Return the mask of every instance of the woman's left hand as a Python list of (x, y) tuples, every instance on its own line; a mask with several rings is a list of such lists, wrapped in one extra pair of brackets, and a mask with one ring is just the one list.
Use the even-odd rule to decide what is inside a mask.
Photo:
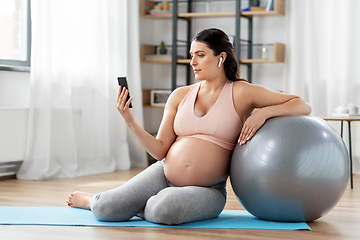
[(258, 111), (252, 114), (245, 122), (241, 131), (238, 141), (239, 144), (242, 145), (244, 144), (252, 138), (257, 131), (265, 122), (267, 118), (262, 115), (259, 109)]

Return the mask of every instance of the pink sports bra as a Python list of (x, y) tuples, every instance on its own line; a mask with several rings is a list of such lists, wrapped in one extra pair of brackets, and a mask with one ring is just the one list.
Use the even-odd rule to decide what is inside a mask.
[(235, 109), (233, 101), (233, 82), (227, 80), (217, 100), (214, 105), (207, 114), (201, 117), (196, 116), (194, 106), (201, 84), (201, 82), (194, 84), (181, 102), (180, 102), (174, 122), (174, 131), (177, 136), (177, 140), (186, 137), (193, 137), (205, 140), (216, 144), (228, 150), (233, 150), (237, 142), (238, 137), (242, 128), (243, 124)]

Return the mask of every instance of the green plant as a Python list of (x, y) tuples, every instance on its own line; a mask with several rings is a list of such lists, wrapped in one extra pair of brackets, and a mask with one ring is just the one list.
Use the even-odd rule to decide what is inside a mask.
[(166, 46), (164, 42), (165, 41), (161, 41), (160, 48), (160, 54), (166, 54), (167, 52)]

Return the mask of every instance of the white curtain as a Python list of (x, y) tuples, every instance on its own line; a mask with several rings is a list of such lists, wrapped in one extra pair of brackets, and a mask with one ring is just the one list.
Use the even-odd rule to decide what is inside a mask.
[[(296, 0), (286, 0), (286, 15), (287, 27), (286, 31), (287, 35), (285, 63), (285, 85), (284, 89), (288, 92), (297, 94), (303, 97), (311, 104), (313, 111), (313, 115), (322, 116), (331, 116), (335, 108), (339, 106), (348, 106), (349, 103), (355, 103), (360, 107), (360, 1), (354, 0), (345, 0), (341, 1), (331, 0), (304, 0), (300, 1)], [(360, 152), (358, 147), (360, 143), (360, 123), (354, 122), (352, 125), (352, 144), (354, 168), (356, 173), (360, 173)], [(345, 131), (344, 140), (348, 144), (347, 128), (345, 123), (344, 133)], [(340, 133), (340, 123), (331, 123)]]
[(134, 96), (133, 111), (137, 122), (142, 124), (142, 105), (139, 50), (139, 0), (32, 0), (32, 46), (31, 69), (31, 96), (27, 148), (25, 160), (18, 174), (19, 179), (39, 179), (72, 177), (113, 171), (117, 169), (127, 169), (131, 166), (145, 166), (147, 162), (145, 152), (133, 137), (115, 106), (118, 88), (117, 76), (128, 76), (130, 92)]

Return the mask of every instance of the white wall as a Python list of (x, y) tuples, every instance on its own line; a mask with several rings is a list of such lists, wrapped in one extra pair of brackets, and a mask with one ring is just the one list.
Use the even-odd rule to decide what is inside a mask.
[(30, 72), (18, 72), (4, 71), (0, 71), (0, 107), (19, 107), (21, 108), (25, 107), (29, 107), (30, 85)]

